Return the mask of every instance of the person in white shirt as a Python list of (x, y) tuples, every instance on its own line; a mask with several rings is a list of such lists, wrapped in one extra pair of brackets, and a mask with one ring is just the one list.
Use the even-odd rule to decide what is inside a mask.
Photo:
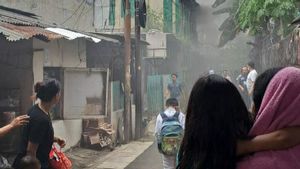
[(249, 72), (247, 77), (246, 84), (248, 92), (250, 103), (250, 107), (247, 108), (250, 110), (251, 113), (251, 110), (254, 104), (253, 101), (252, 97), (254, 88), (254, 84), (256, 79), (258, 75), (255, 69), (255, 65), (254, 62), (249, 62), (247, 65), (248, 70)]
[[(164, 114), (169, 117), (175, 116), (176, 112), (180, 112), (178, 118), (180, 124), (184, 129), (185, 121), (185, 115), (181, 112), (180, 111), (178, 107), (178, 102), (176, 98), (168, 98), (166, 102), (166, 109), (164, 110)], [(162, 155), (163, 161), (163, 165), (164, 169), (175, 169), (176, 167), (176, 156), (170, 156)], [(162, 128), (163, 119), (161, 116), (161, 114), (158, 114), (156, 122), (155, 133), (156, 136), (159, 135)]]
[(249, 62), (247, 65), (248, 71), (249, 69), (249, 74), (248, 74), (246, 83), (248, 91), (249, 96), (252, 96), (254, 83), (257, 77), (257, 73), (255, 69), (255, 66), (253, 62)]

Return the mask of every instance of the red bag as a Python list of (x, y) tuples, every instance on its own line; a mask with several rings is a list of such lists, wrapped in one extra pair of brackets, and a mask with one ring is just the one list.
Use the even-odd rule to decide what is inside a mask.
[(59, 152), (55, 146), (52, 146), (52, 148), (49, 154), (49, 161), (51, 169), (72, 169), (72, 163), (64, 153), (60, 151)]

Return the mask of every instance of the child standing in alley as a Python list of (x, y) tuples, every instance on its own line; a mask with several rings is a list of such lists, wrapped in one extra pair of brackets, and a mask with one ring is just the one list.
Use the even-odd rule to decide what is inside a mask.
[(169, 98), (166, 102), (166, 109), (157, 116), (155, 132), (156, 137), (158, 145), (159, 152), (162, 154), (163, 161), (163, 165), (164, 169), (175, 169), (176, 167), (176, 156), (180, 146), (181, 140), (183, 136), (183, 130), (185, 121), (185, 117), (183, 113), (179, 111), (178, 104), (178, 100), (175, 98)]

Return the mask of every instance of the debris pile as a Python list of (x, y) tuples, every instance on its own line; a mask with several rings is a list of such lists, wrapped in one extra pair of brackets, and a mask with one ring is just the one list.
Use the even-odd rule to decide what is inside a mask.
[(83, 121), (83, 129), (82, 140), (81, 142), (83, 147), (92, 148), (94, 148), (96, 144), (97, 146), (95, 147), (102, 148), (108, 146), (112, 149), (113, 149), (115, 140), (115, 132), (112, 128), (112, 125), (104, 122), (106, 120), (102, 117), (92, 117), (90, 118), (84, 118)]

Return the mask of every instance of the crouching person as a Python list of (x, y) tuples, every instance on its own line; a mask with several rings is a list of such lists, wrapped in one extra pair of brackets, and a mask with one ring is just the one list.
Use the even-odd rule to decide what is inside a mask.
[(169, 98), (166, 102), (166, 109), (157, 116), (155, 132), (157, 142), (159, 151), (162, 155), (163, 161), (163, 165), (164, 169), (175, 169), (176, 167), (176, 157), (179, 150), (180, 145), (183, 134), (184, 129), (185, 117), (183, 113), (179, 111), (178, 104), (178, 100), (175, 98)]

